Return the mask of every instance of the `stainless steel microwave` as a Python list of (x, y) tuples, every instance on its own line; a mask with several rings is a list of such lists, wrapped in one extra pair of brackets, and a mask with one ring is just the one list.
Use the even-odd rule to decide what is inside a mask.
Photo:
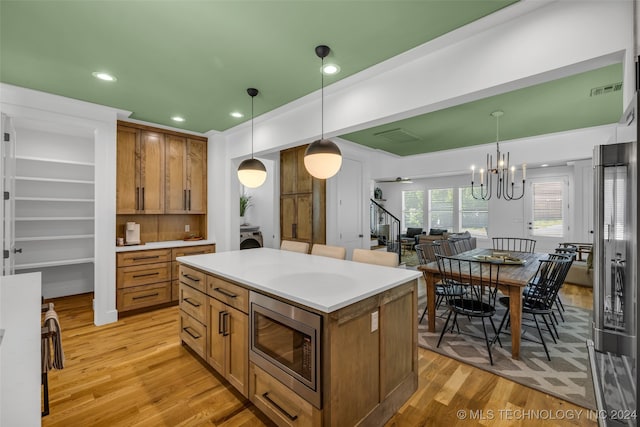
[(322, 317), (317, 314), (255, 292), (250, 292), (250, 360), (260, 367), (319, 409), (322, 407), (321, 373), (320, 369), (321, 333)]

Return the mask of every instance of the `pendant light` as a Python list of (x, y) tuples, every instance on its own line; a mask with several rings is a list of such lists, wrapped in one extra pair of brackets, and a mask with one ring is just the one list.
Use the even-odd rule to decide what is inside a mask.
[[(324, 74), (321, 73), (322, 77), (321, 84), (321, 138), (315, 141), (308, 146), (305, 152), (304, 159), (305, 169), (314, 177), (320, 179), (326, 179), (335, 175), (340, 169), (342, 162), (341, 152), (337, 145), (328, 139), (324, 139), (323, 130), (324, 98)], [(316, 55), (322, 59), (322, 68), (324, 68), (324, 59), (330, 52), (330, 48), (324, 45), (320, 45), (315, 48)]]
[(248, 88), (247, 92), (251, 98), (251, 158), (243, 161), (239, 166), (237, 171), (238, 179), (245, 187), (256, 188), (260, 186), (265, 182), (267, 173), (266, 174), (266, 169), (263, 163), (253, 157), (253, 143), (254, 135), (253, 137), (254, 130), (253, 126), (254, 110), (254, 98), (258, 95), (259, 91), (254, 88)]

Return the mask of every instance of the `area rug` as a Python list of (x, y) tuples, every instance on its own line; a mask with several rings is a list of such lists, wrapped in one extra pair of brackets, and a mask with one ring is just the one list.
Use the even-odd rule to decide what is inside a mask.
[[(521, 342), (521, 360), (512, 360), (511, 355), (511, 335), (501, 334), (502, 349), (497, 342), (492, 348), (494, 366), (490, 364), (482, 330), (482, 324), (480, 319), (457, 318), (462, 334), (447, 332), (444, 336), (440, 348), (436, 347), (441, 331), (446, 319), (446, 309), (441, 308), (436, 319), (436, 332), (427, 332), (427, 317), (418, 325), (418, 344), (422, 347), (546, 393), (560, 398), (589, 409), (596, 409), (588, 358), (585, 342), (589, 335), (592, 311), (565, 305), (564, 322), (560, 321), (558, 343), (554, 344), (547, 332), (544, 337), (550, 352), (551, 362), (547, 360), (542, 344), (533, 341), (539, 340), (535, 326), (525, 326)], [(497, 328), (505, 310), (501, 307), (494, 320)], [(423, 295), (418, 302), (420, 316), (427, 300)], [(494, 335), (491, 326), (487, 323), (490, 338)]]

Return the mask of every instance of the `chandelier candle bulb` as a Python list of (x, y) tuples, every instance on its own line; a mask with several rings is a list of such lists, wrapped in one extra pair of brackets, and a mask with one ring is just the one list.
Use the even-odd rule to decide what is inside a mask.
[(471, 167), (472, 175), (472, 182), (474, 182), (475, 174), (475, 166), (473, 166)]
[(511, 169), (511, 183), (513, 184), (515, 181), (515, 166), (512, 166)]
[(480, 182), (482, 186), (483, 183), (484, 169), (481, 168), (480, 171)]
[(526, 164), (523, 164), (522, 167), (522, 176), (523, 174), (522, 178), (524, 182), (526, 178)]

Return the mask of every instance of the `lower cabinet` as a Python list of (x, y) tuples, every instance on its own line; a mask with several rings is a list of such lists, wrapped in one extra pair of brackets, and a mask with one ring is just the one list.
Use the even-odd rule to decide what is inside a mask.
[(273, 421), (279, 426), (322, 426), (322, 412), (277, 380), (254, 364), (250, 363), (250, 400)]
[(209, 350), (206, 358), (209, 364), (228, 380), (232, 385), (246, 397), (248, 393), (248, 315), (234, 308), (227, 305), (213, 297), (209, 297), (208, 321), (209, 329)]

